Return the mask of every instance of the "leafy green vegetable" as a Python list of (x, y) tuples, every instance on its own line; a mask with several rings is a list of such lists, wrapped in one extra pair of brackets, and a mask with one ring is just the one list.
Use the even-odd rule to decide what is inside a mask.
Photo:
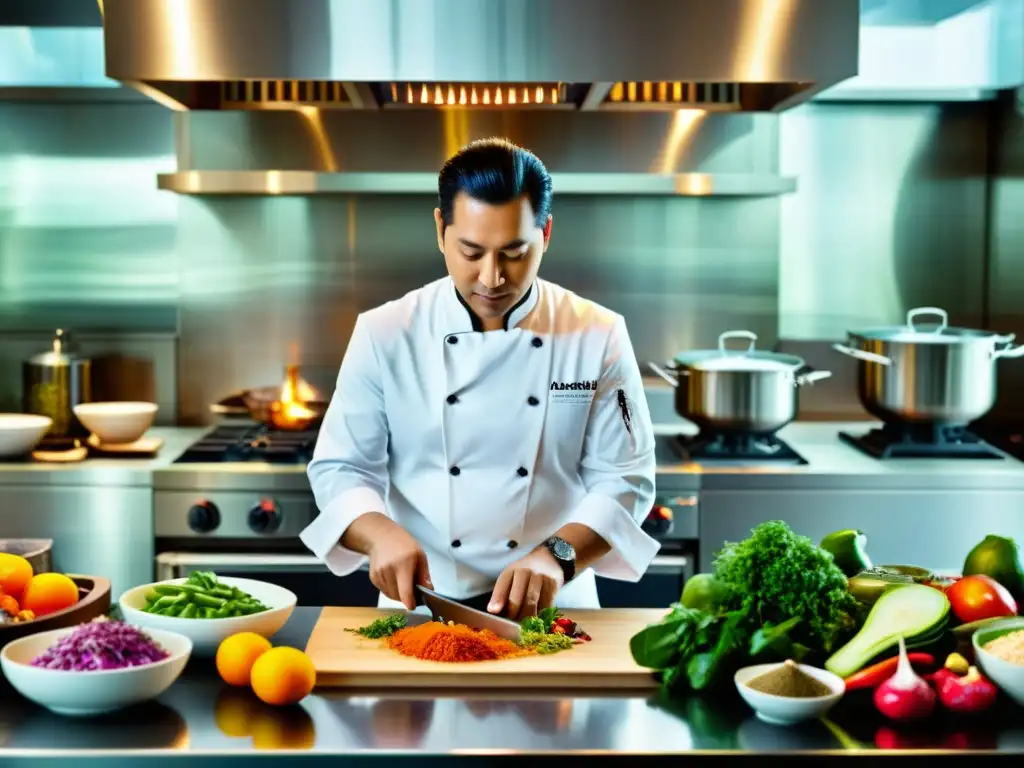
[(242, 590), (219, 582), (213, 572), (193, 572), (184, 583), (176, 584), (157, 584), (146, 598), (145, 612), (182, 618), (204, 619), (237, 617), (266, 611), (270, 608)]
[(367, 626), (345, 630), (353, 633), (358, 634), (369, 639), (379, 639), (390, 636), (399, 630), (407, 626), (407, 616), (403, 613), (396, 613), (376, 619)]
[(560, 616), (557, 607), (552, 606), (541, 610), (536, 616), (531, 616), (524, 619), (520, 624), (522, 632), (543, 634), (550, 633), (555, 623)]
[(715, 596), (714, 603), (703, 610), (673, 604), (664, 619), (641, 630), (630, 639), (630, 651), (637, 664), (661, 672), (663, 688), (704, 690), (727, 678), (732, 671), (754, 660), (792, 659), (801, 660), (810, 654), (826, 654), (854, 630), (857, 604), (846, 588), (846, 578), (828, 555), (806, 538), (795, 534), (782, 522), (767, 522), (756, 527), (750, 538), (737, 544), (727, 544), (715, 559), (710, 590)]
[(808, 646), (828, 653), (838, 646), (855, 627), (856, 602), (847, 588), (847, 580), (830, 555), (816, 546), (809, 538), (795, 534), (783, 521), (768, 521), (757, 526), (749, 538), (739, 543), (727, 543), (714, 560), (713, 573), (716, 581), (730, 590), (722, 605), (727, 610), (753, 611), (764, 624), (780, 624), (794, 617), (802, 618), (800, 626), (794, 629), (794, 639)]

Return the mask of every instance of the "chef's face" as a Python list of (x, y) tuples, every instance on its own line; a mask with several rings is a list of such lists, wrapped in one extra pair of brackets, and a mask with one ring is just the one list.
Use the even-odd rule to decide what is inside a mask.
[(543, 227), (536, 226), (534, 213), (528, 197), (502, 204), (487, 204), (461, 192), (455, 197), (451, 224), (445, 226), (439, 209), (434, 209), (439, 247), (445, 257), (446, 266), (460, 294), (481, 320), (486, 330), (501, 328), (504, 316), (532, 285), (550, 240), (551, 216)]

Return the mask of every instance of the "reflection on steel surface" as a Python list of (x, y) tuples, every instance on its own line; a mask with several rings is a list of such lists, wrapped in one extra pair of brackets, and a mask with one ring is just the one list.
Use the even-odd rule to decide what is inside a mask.
[[(744, 110), (783, 109), (857, 73), (860, 4), (855, 0), (677, 0), (572, 0), (467, 2), (463, 0), (147, 0), (105, 0), (106, 74), (129, 85), (143, 83), (184, 107), (198, 109), (264, 108), (285, 103), (369, 109), (390, 105), (482, 109), (498, 105), (535, 107), (618, 108), (625, 104), (659, 110), (674, 102)], [(352, 99), (352, 84), (371, 84)]]
[[(160, 189), (191, 195), (268, 195), (437, 193), (437, 174), (392, 172), (372, 173), (323, 173), (303, 171), (221, 171), (209, 170), (160, 174), (157, 181)], [(599, 195), (717, 196), (769, 196), (795, 191), (796, 179), (769, 175), (735, 174), (564, 173), (552, 175), (554, 194)]]

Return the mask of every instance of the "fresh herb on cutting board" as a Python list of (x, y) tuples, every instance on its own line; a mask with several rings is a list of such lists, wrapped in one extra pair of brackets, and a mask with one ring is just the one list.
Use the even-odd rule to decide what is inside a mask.
[(389, 637), (399, 630), (407, 626), (407, 616), (402, 613), (395, 613), (385, 617), (379, 618), (365, 626), (346, 630), (369, 639), (378, 639)]

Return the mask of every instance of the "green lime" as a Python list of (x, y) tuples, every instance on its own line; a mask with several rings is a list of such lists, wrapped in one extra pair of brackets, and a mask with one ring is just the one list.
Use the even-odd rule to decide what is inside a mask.
[(821, 540), (819, 547), (832, 555), (835, 563), (847, 577), (853, 576), (864, 570), (870, 569), (872, 565), (866, 551), (867, 536), (862, 531), (855, 529), (847, 529), (828, 534)]
[(1024, 565), (1019, 547), (1013, 539), (989, 534), (985, 539), (973, 548), (966, 558), (962, 575), (986, 575), (1003, 585), (1019, 601), (1024, 600)]
[(715, 583), (711, 574), (701, 573), (690, 578), (685, 583), (680, 602), (687, 608), (711, 612), (715, 606)]

